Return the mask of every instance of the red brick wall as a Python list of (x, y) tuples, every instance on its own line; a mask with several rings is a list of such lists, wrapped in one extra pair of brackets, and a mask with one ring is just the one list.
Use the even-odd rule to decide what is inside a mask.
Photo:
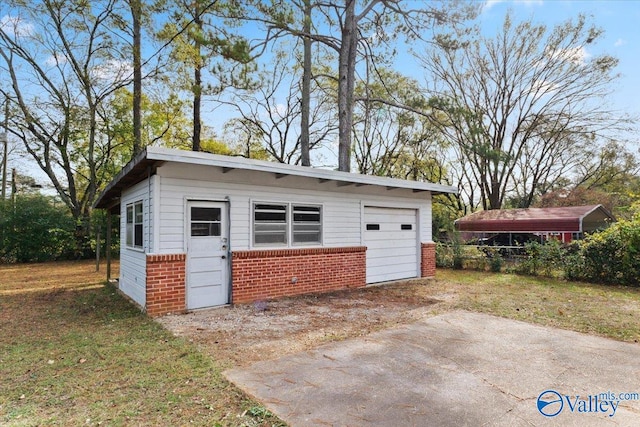
[(185, 276), (186, 254), (170, 254), (168, 255), (147, 255), (146, 262), (146, 311), (151, 316), (157, 316), (169, 313), (184, 312), (186, 308), (185, 295)]
[(428, 243), (421, 243), (421, 277), (435, 277), (436, 263), (436, 245), (433, 241)]
[[(348, 288), (366, 286), (366, 247), (343, 247), (341, 248), (320, 248), (269, 250), (257, 250), (233, 252), (232, 261), (232, 272), (233, 276), (232, 295), (232, 303), (244, 303), (253, 301), (307, 293), (324, 292)], [(294, 277), (298, 279), (295, 284), (291, 281)]]

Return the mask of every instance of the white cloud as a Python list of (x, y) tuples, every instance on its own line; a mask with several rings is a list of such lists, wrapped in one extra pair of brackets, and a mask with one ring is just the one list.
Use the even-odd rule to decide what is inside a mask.
[(526, 5), (527, 6), (541, 6), (545, 3), (544, 2), (543, 0), (516, 0), (517, 3), (521, 3)]
[(282, 118), (286, 117), (288, 113), (288, 109), (287, 106), (281, 103), (277, 103), (274, 108), (273, 107), (271, 113), (278, 116), (278, 117)]
[(484, 5), (483, 8), (483, 12), (487, 11), (494, 7), (496, 5), (505, 1), (503, 0), (487, 0)]
[[(542, 6), (545, 2), (542, 0), (516, 0), (511, 2), (519, 5), (524, 5), (528, 7), (535, 6)], [(487, 0), (484, 5), (482, 11), (484, 12), (488, 11), (492, 8), (498, 4), (507, 2), (507, 0)]]
[(543, 80), (539, 81), (535, 81), (532, 85), (531, 90), (531, 92), (536, 92), (540, 94), (546, 94), (551, 93), (557, 91), (557, 87), (553, 83)]
[(626, 40), (619, 38), (619, 40), (618, 38), (614, 44), (615, 47), (618, 47), (626, 44), (627, 42)]
[(22, 18), (17, 16), (4, 15), (0, 20), (0, 27), (6, 33), (15, 37), (22, 36), (30, 36), (34, 31), (33, 25)]
[(48, 57), (45, 61), (46, 64), (53, 67), (53, 66), (57, 66), (61, 64), (64, 64), (68, 62), (66, 57), (54, 53), (54, 54)]
[(109, 60), (92, 68), (92, 77), (99, 79), (113, 82), (120, 81), (130, 78), (133, 73), (133, 67), (129, 62), (114, 60)]
[(575, 47), (575, 48), (560, 50), (547, 53), (552, 58), (558, 58), (578, 64), (584, 64), (586, 61), (591, 56), (584, 47)]

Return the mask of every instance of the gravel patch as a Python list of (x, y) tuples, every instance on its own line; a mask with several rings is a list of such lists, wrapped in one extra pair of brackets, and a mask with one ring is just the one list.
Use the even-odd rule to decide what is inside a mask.
[(300, 296), (196, 311), (185, 314), (164, 316), (157, 320), (175, 334), (199, 345), (202, 350), (210, 354), (224, 366), (241, 366), (262, 360), (268, 360), (315, 347), (323, 343), (362, 335), (400, 324), (411, 323), (434, 313), (439, 301), (421, 292), (431, 282), (427, 279), (423, 279), (324, 294)]

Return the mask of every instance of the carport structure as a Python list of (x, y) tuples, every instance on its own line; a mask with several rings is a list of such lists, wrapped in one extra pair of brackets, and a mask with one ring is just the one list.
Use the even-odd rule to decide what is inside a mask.
[(601, 205), (589, 205), (585, 206), (559, 207), (516, 209), (508, 209), (481, 211), (476, 212), (459, 219), (455, 223), (456, 229), (477, 238), (487, 237), (499, 234), (508, 234), (510, 245), (513, 234), (533, 234), (540, 236), (541, 240), (555, 239), (565, 243), (582, 238), (584, 234), (606, 228), (615, 219), (611, 213)]

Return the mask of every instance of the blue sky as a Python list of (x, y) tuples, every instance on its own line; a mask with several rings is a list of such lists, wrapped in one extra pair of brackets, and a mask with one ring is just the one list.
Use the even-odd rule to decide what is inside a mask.
[(561, 0), (527, 0), (515, 1), (489, 0), (485, 5), (479, 19), (482, 26), (489, 33), (499, 28), (507, 11), (511, 9), (518, 20), (529, 19), (552, 26), (577, 16), (581, 13), (590, 17), (593, 23), (604, 30), (604, 34), (600, 42), (587, 48), (587, 53), (592, 55), (605, 52), (619, 59), (619, 64), (616, 71), (622, 75), (614, 89), (614, 93), (609, 101), (616, 110), (635, 116), (640, 116), (640, 0), (577, 1)]
[[(605, 53), (615, 56), (620, 62), (616, 71), (622, 75), (613, 88), (614, 92), (610, 98), (606, 100), (613, 109), (635, 117), (640, 117), (640, 0), (581, 1), (559, 0), (490, 0), (485, 2), (481, 13), (475, 22), (479, 24), (487, 35), (495, 34), (501, 27), (504, 17), (509, 9), (513, 12), (514, 19), (518, 21), (528, 19), (551, 26), (558, 24), (568, 19), (577, 17), (581, 13), (587, 15), (594, 24), (604, 29), (604, 35), (598, 44), (588, 46), (586, 53), (591, 55)], [(223, 122), (231, 116), (231, 112), (216, 108), (215, 102), (208, 101), (209, 105), (203, 105), (203, 112), (206, 116), (205, 121), (221, 133)], [(423, 81), (429, 81), (429, 76), (423, 74), (417, 65), (411, 65), (411, 59), (406, 57), (398, 60), (405, 69), (401, 70)], [(31, 162), (23, 160), (14, 165), (22, 172), (26, 172), (35, 177), (40, 182), (46, 183), (46, 179)], [(332, 161), (332, 155), (328, 155), (327, 160)]]

